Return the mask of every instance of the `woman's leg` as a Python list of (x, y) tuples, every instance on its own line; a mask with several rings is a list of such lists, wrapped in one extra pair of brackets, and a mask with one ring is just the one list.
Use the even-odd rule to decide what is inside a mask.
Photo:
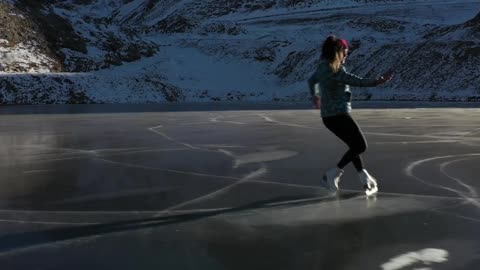
[(366, 151), (367, 147), (367, 143), (365, 138), (361, 130), (358, 125), (354, 120), (349, 114), (346, 114), (329, 117), (322, 118), (326, 127), (331, 131), (338, 137), (348, 145), (349, 149), (344, 155), (337, 165), (338, 168), (343, 169), (349, 162), (353, 163), (357, 171), (361, 172), (364, 168), (362, 159), (361, 154)]

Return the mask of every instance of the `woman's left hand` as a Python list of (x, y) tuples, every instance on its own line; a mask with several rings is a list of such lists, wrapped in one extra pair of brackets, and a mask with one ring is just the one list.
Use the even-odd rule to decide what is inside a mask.
[(377, 80), (377, 85), (379, 85), (385, 83), (389, 81), (393, 78), (393, 72), (394, 71), (390, 70), (388, 71), (383, 75), (379, 78)]
[(320, 97), (318, 96), (313, 96), (312, 99), (313, 105), (315, 110), (316, 109), (320, 109)]

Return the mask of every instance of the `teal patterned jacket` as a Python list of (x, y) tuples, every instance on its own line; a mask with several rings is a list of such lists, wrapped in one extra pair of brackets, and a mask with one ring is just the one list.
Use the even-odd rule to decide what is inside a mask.
[(321, 116), (326, 117), (349, 113), (351, 112), (351, 104), (352, 94), (349, 86), (368, 87), (377, 85), (376, 79), (365, 79), (348, 72), (346, 70), (345, 66), (341, 66), (340, 70), (336, 74), (332, 71), (327, 62), (321, 61), (315, 73), (309, 78), (308, 82), (310, 93), (312, 97), (315, 95), (321, 97)]

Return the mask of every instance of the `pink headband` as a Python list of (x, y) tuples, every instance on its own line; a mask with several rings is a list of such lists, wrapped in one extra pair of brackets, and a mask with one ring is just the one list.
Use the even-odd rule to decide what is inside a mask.
[(348, 42), (344, 39), (340, 39), (341, 42), (344, 47), (344, 48), (348, 49), (349, 47)]

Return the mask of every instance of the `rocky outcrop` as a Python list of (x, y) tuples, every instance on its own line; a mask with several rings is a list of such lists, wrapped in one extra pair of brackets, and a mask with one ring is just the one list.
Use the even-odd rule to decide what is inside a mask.
[[(60, 58), (55, 54), (46, 38), (41, 31), (41, 27), (34, 22), (27, 14), (14, 6), (6, 3), (0, 3), (0, 52), (3, 56), (0, 65), (0, 72), (26, 72), (49, 71), (59, 71), (63, 70), (63, 64)], [(15, 55), (25, 55), (25, 58), (19, 58)]]
[(236, 22), (228, 21), (214, 21), (216, 22), (207, 23), (200, 28), (199, 33), (202, 34), (222, 34), (233, 35), (246, 34), (247, 32), (244, 28), (237, 23)]
[(3, 76), (0, 81), (0, 104), (63, 104), (67, 103), (71, 104), (90, 103), (94, 103), (85, 93), (85, 91), (78, 87), (74, 82), (67, 78), (62, 76), (52, 76), (25, 74), (26, 75), (7, 76)]
[(312, 58), (318, 58), (319, 50), (313, 49), (309, 51), (294, 51), (290, 52), (282, 62), (273, 70), (273, 74), (277, 75), (285, 84), (292, 83), (299, 81), (304, 81), (312, 74), (309, 74), (315, 70), (315, 66), (319, 61), (310, 62)]
[(153, 30), (154, 31), (167, 34), (172, 33), (184, 33), (190, 31), (195, 28), (198, 24), (198, 22), (187, 17), (182, 15), (173, 15), (164, 19), (157, 23)]

